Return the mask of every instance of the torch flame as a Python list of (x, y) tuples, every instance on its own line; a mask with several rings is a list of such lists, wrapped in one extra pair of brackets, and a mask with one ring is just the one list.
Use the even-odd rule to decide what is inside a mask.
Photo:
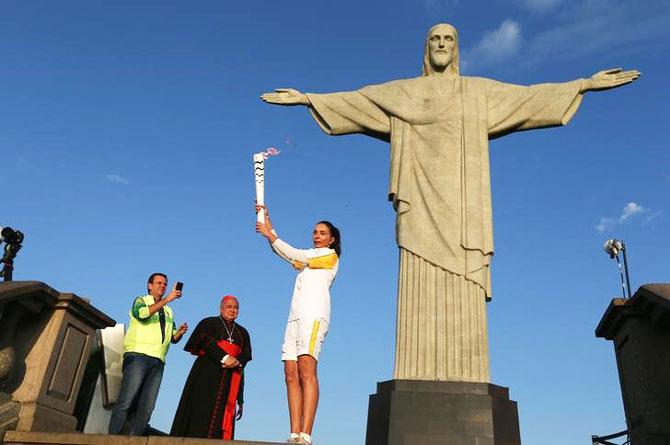
[(281, 150), (278, 149), (274, 147), (268, 147), (266, 151), (260, 153), (263, 154), (265, 160), (266, 160), (271, 156), (275, 156), (280, 154)]

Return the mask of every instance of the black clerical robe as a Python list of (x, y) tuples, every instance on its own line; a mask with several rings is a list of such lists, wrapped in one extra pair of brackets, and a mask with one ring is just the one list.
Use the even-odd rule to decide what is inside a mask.
[[(174, 436), (227, 439), (232, 439), (234, 434), (235, 401), (242, 400), (242, 373), (245, 366), (251, 359), (251, 346), (249, 334), (245, 328), (236, 323), (226, 327), (222, 318), (218, 316), (203, 319), (194, 330), (183, 349), (197, 356), (185, 384), (170, 434)], [(235, 370), (223, 368), (220, 362), (226, 354), (236, 356), (242, 367)], [(229, 336), (233, 342), (228, 342)]]

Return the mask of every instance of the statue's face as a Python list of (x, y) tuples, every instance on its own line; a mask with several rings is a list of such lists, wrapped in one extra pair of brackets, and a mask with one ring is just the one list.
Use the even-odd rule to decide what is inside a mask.
[(428, 36), (428, 41), (429, 57), (430, 63), (435, 71), (442, 72), (451, 64), (454, 56), (454, 51), (456, 44), (456, 32), (450, 25), (438, 25), (431, 30)]

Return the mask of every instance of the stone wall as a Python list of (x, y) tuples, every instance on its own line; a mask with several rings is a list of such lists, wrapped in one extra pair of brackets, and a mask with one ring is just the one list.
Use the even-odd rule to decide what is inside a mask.
[(70, 293), (61, 293), (41, 282), (30, 281), (26, 282), (0, 282), (0, 376), (0, 438), (8, 430), (29, 431), (76, 431), (78, 422), (74, 412), (91, 350), (94, 346), (96, 330), (116, 324), (113, 320), (94, 307), (86, 300)]

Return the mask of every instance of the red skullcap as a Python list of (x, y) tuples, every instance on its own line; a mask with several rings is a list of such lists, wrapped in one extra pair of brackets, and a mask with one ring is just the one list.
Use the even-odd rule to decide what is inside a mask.
[(227, 295), (223, 297), (221, 301), (221, 304), (223, 304), (228, 300), (235, 300), (239, 305), (239, 301), (236, 296), (231, 295)]

